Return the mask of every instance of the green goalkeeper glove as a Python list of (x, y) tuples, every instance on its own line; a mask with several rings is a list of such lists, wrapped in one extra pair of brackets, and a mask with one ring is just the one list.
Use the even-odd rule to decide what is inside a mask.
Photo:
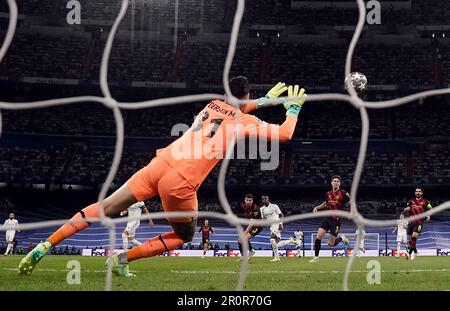
[(285, 86), (287, 85), (286, 84), (281, 82), (278, 82), (266, 95), (265, 97), (270, 98), (277, 98), (289, 88)]
[(256, 100), (257, 108), (267, 107), (272, 106), (279, 105), (275, 103), (275, 104), (268, 102), (259, 102), (260, 99), (273, 99), (277, 98), (288, 89), (285, 83), (279, 82), (273, 87), (273, 88), (269, 90), (269, 92), (265, 95), (266, 96)]
[[(298, 117), (298, 116), (305, 101), (305, 98), (301, 98), (303, 99), (296, 99), (286, 102), (283, 104), (285, 108), (287, 111), (286, 116), (292, 115)], [(303, 97), (301, 96), (306, 97), (305, 90), (297, 85), (293, 86), (289, 86), (288, 89), (288, 97)]]

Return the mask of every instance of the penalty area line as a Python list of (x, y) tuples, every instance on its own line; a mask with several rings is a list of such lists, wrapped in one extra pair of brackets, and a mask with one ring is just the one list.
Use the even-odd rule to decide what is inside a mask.
[[(330, 271), (326, 270), (303, 270), (295, 271), (273, 270), (267, 270), (265, 271), (249, 271), (246, 273), (253, 274), (280, 274), (284, 273), (295, 274), (326, 274), (333, 273), (337, 274), (346, 272), (343, 270), (334, 270)], [(170, 273), (193, 274), (239, 274), (241, 271), (232, 271), (228, 270), (220, 271), (215, 271), (193, 270), (171, 270)], [(450, 271), (449, 269), (414, 269), (410, 270), (381, 270), (382, 273), (408, 273), (437, 272), (445, 272)], [(366, 273), (370, 272), (370, 270), (352, 270), (351, 273)]]

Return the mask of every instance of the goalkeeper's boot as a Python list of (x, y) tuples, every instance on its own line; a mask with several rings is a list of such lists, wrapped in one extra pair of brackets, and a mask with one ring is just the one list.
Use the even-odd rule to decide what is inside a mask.
[(118, 254), (116, 254), (111, 257), (108, 258), (105, 263), (105, 267), (106, 271), (108, 268), (108, 264), (111, 263), (112, 273), (120, 277), (134, 277), (135, 275), (129, 272), (129, 268), (128, 264), (119, 263)]
[(254, 256), (256, 252), (254, 251), (256, 250), (252, 250), (250, 251), (249, 252), (249, 260)]
[(411, 254), (410, 260), (413, 261), (411, 260), (415, 260), (417, 254), (413, 251)]
[(316, 256), (312, 258), (309, 262), (312, 263), (319, 262), (319, 257)]
[(46, 241), (47, 242), (40, 243), (22, 259), (18, 267), (20, 276), (21, 275), (25, 275), (29, 276), (32, 272), (36, 265), (47, 253), (51, 248), (52, 246), (50, 242)]

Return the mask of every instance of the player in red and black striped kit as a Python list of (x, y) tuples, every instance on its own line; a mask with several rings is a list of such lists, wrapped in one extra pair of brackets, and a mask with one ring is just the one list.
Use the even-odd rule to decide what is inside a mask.
[[(242, 204), (242, 208), (246, 217), (252, 219), (261, 219), (261, 215), (259, 206), (254, 203), (253, 195), (248, 193), (245, 197), (244, 203)], [(246, 228), (244, 232), (248, 240), (249, 258), (251, 258), (255, 253), (253, 249), (251, 242), (250, 244), (250, 239), (257, 235), (262, 231), (262, 227), (249, 224)], [(238, 242), (241, 255), (243, 256), (243, 250), (242, 241), (239, 236)], [(242, 258), (238, 260), (242, 260)]]
[[(321, 241), (324, 235), (328, 231), (330, 231), (328, 242), (329, 247), (337, 246), (342, 240), (348, 248), (349, 241), (342, 233), (341, 237), (337, 237), (341, 227), (340, 217), (334, 216), (330, 216), (323, 220), (318, 229), (315, 242), (315, 257), (309, 262), (315, 262), (319, 261), (319, 254), (321, 247)], [(346, 207), (350, 200), (350, 196), (348, 192), (340, 188), (341, 182), (341, 177), (336, 175), (331, 178), (332, 190), (326, 193), (324, 202), (314, 208), (312, 213), (317, 213), (320, 209), (337, 210), (342, 210)]]
[[(408, 249), (406, 253), (406, 259), (414, 260), (417, 253), (416, 242), (417, 244), (417, 239), (423, 229), (423, 220), (430, 221), (430, 215), (428, 217), (409, 222), (407, 229), (407, 235), (409, 243)], [(407, 206), (404, 211), (409, 213), (409, 216), (417, 215), (425, 212), (432, 208), (431, 203), (423, 198), (423, 189), (420, 187), (416, 187), (415, 192), (415, 198), (408, 201)]]
[(202, 238), (203, 254), (202, 259), (205, 256), (207, 251), (208, 251), (210, 240), (210, 233), (212, 234), (214, 233), (212, 228), (210, 224), (209, 226), (209, 221), (206, 219), (204, 222), (204, 223), (200, 228), (198, 232), (201, 232), (202, 234)]

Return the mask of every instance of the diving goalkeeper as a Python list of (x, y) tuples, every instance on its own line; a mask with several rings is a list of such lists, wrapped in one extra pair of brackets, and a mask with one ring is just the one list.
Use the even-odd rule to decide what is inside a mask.
[[(213, 100), (199, 113), (192, 126), (179, 138), (165, 148), (157, 151), (157, 156), (146, 166), (133, 175), (126, 183), (103, 201), (104, 215), (111, 217), (125, 210), (131, 205), (139, 201), (144, 201), (159, 195), (165, 212), (196, 212), (198, 208), (197, 193), (200, 186), (209, 173), (220, 161), (226, 153), (236, 132), (238, 140), (248, 136), (256, 136), (260, 139), (287, 141), (292, 138), (305, 97), (304, 90), (297, 85), (288, 87), (283, 83), (279, 83), (267, 93), (266, 97), (270, 99), (277, 98), (288, 89), (288, 97), (303, 97), (300, 99), (292, 99), (283, 104), (287, 111), (284, 123), (280, 126), (264, 122), (249, 113), (255, 109), (272, 105), (274, 104), (257, 100), (249, 105), (241, 105), (237, 108), (227, 103), (227, 101)], [(174, 230), (161, 234), (126, 252), (113, 255), (110, 259), (113, 273), (119, 276), (132, 276), (127, 264), (138, 259), (159, 255), (167, 251), (173, 250), (192, 240), (195, 231), (197, 217), (173, 218), (168, 215), (167, 219)], [(91, 225), (85, 218), (99, 218), (99, 202), (86, 207), (72, 217), (70, 221), (62, 226), (44, 242), (39, 244), (23, 258), (19, 265), (19, 274), (30, 275), (37, 264), (47, 253), (50, 249), (69, 237)], [(230, 91), (237, 99), (248, 100), (250, 95), (250, 88), (247, 78), (240, 76), (230, 79)]]

